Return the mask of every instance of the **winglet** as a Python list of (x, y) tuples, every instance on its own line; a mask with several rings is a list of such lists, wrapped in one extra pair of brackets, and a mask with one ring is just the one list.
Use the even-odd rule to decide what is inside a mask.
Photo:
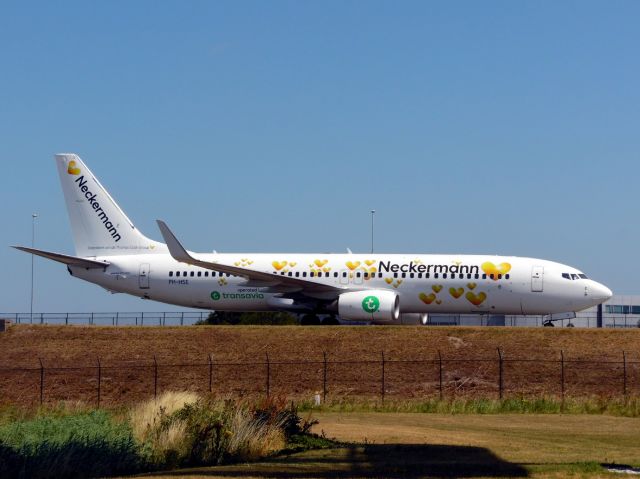
[(162, 235), (166, 243), (170, 253), (173, 258), (178, 261), (190, 264), (195, 260), (182, 245), (163, 220), (156, 220)]

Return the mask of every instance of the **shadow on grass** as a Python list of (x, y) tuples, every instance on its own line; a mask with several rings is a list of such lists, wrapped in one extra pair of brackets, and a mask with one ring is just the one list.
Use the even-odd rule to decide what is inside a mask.
[(317, 450), (277, 457), (261, 462), (250, 464), (168, 471), (151, 474), (155, 477), (176, 477), (186, 475), (195, 475), (215, 477), (242, 477), (251, 476), (283, 478), (358, 477), (460, 477), (469, 478), (486, 476), (499, 477), (528, 477), (528, 472), (521, 466), (501, 459), (485, 448), (469, 446), (385, 444), (387, 445), (354, 445), (335, 449)]

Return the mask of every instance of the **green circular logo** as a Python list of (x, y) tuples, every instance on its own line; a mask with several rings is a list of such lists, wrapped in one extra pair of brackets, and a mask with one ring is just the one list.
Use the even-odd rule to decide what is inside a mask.
[(374, 313), (378, 311), (380, 306), (380, 300), (375, 296), (368, 296), (363, 299), (362, 303), (362, 307), (365, 312), (370, 313)]
[(221, 296), (219, 292), (215, 291), (214, 290), (211, 294), (211, 299), (215, 301), (220, 300)]

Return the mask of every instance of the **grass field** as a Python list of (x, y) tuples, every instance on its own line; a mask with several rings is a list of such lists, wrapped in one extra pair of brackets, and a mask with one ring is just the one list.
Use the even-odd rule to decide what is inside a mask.
[[(68, 400), (95, 403), (97, 399), (97, 359), (101, 362), (100, 381), (101, 404), (110, 405), (135, 402), (167, 389), (207, 392), (210, 376), (214, 393), (238, 395), (264, 394), (268, 382), (271, 393), (299, 399), (309, 399), (323, 388), (323, 352), (329, 361), (327, 375), (327, 399), (378, 397), (384, 389), (386, 399), (421, 400), (439, 395), (438, 350), (443, 358), (442, 383), (444, 397), (498, 397), (499, 364), (497, 347), (503, 354), (503, 388), (506, 397), (536, 397), (561, 394), (560, 351), (564, 354), (564, 391), (567, 397), (621, 397), (625, 385), (628, 396), (640, 396), (640, 330), (533, 328), (401, 327), (288, 327), (140, 327), (38, 326), (19, 325), (0, 335), (0, 396), (3, 402), (31, 406), (39, 404), (40, 360), (45, 367), (43, 399), (49, 403)], [(381, 358), (383, 350), (386, 361), (383, 389), (381, 382)], [(626, 386), (623, 379), (622, 351), (626, 351)], [(267, 353), (270, 359), (269, 378), (265, 363)], [(214, 368), (208, 365), (209, 353), (215, 362)], [(12, 372), (11, 368), (30, 368)]]
[(156, 478), (179, 477), (187, 478), (206, 477), (296, 477), (307, 478), (330, 477), (528, 477), (540, 479), (572, 477), (577, 478), (622, 477), (601, 468), (600, 463), (640, 465), (640, 419), (601, 416), (525, 415), (440, 415), (434, 414), (324, 413), (318, 415), (317, 431), (351, 444), (336, 449), (313, 451), (281, 457), (255, 464), (191, 470), (183, 470), (149, 475)]

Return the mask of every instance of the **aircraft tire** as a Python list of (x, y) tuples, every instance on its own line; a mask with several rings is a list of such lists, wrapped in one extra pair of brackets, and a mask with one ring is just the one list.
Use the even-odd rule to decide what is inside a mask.
[(300, 321), (300, 325), (305, 326), (309, 326), (320, 325), (321, 323), (317, 315), (313, 314), (307, 314), (303, 315)]

